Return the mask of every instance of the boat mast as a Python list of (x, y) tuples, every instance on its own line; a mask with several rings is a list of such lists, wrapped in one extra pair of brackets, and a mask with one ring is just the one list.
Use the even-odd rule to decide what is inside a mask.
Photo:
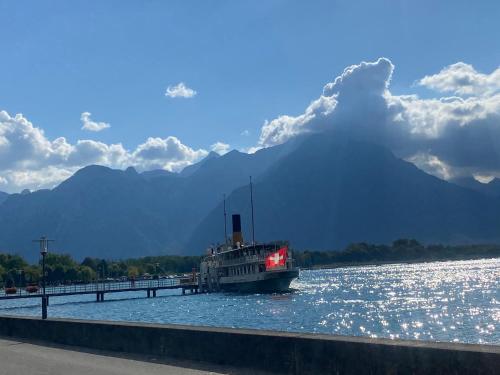
[(252, 178), (251, 176), (249, 177), (250, 181), (250, 191), (251, 205), (251, 209), (252, 227), (252, 244), (255, 248), (255, 241), (254, 222), (254, 214), (253, 195), (253, 189)]
[(226, 196), (224, 193), (224, 206), (223, 204), (224, 210), (224, 235), (225, 241), (224, 241), (227, 251), (227, 221), (226, 216), (227, 218), (226, 207)]

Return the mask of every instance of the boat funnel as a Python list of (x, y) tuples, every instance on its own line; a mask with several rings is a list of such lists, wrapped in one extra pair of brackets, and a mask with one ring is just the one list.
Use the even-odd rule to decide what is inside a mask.
[(233, 214), (232, 217), (233, 239), (232, 237), (233, 245), (234, 246), (238, 246), (238, 244), (243, 244), (243, 239), (241, 229), (241, 218), (239, 214)]

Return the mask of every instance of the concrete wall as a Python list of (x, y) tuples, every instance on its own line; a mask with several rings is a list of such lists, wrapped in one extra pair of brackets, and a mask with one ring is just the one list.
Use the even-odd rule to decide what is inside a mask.
[(487, 374), (500, 373), (500, 346), (471, 345), (376, 339), (322, 335), (286, 333), (265, 331), (169, 325), (164, 325), (58, 319), (41, 320), (36, 318), (0, 316), (0, 335), (19, 338), (43, 340), (62, 344), (120, 352), (138, 353), (235, 366), (294, 374)]

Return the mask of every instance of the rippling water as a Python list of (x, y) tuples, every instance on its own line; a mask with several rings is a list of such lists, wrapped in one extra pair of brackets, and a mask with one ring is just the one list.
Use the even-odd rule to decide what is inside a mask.
[[(301, 271), (300, 279), (291, 284), (296, 292), (280, 295), (199, 294), (182, 296), (179, 291), (162, 291), (157, 298), (145, 299), (145, 292), (137, 292), (106, 295), (107, 303), (94, 303), (95, 296), (52, 297), (50, 301), (49, 316), (91, 319), (170, 323), (311, 332), (346, 335), (476, 343), (500, 344), (500, 259), (425, 263), (340, 268), (328, 270)], [(39, 300), (0, 301), (0, 314), (40, 315)]]

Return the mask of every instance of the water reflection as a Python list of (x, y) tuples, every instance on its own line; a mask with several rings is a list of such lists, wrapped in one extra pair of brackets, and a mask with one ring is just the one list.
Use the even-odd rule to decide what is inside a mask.
[[(79, 296), (52, 298), (49, 312), (50, 316), (112, 320), (121, 320), (253, 328), (393, 338), (500, 344), (500, 333), (497, 327), (500, 321), (500, 259), (487, 260), (357, 267), (301, 272), (301, 277), (291, 285), (297, 291), (281, 295), (258, 295), (212, 294), (181, 296), (176, 291), (162, 291), (156, 299), (145, 299), (141, 293), (133, 292), (106, 296), (107, 303), (94, 303), (95, 296)], [(1, 301), (0, 314), (40, 315), (40, 307), (31, 300)]]

